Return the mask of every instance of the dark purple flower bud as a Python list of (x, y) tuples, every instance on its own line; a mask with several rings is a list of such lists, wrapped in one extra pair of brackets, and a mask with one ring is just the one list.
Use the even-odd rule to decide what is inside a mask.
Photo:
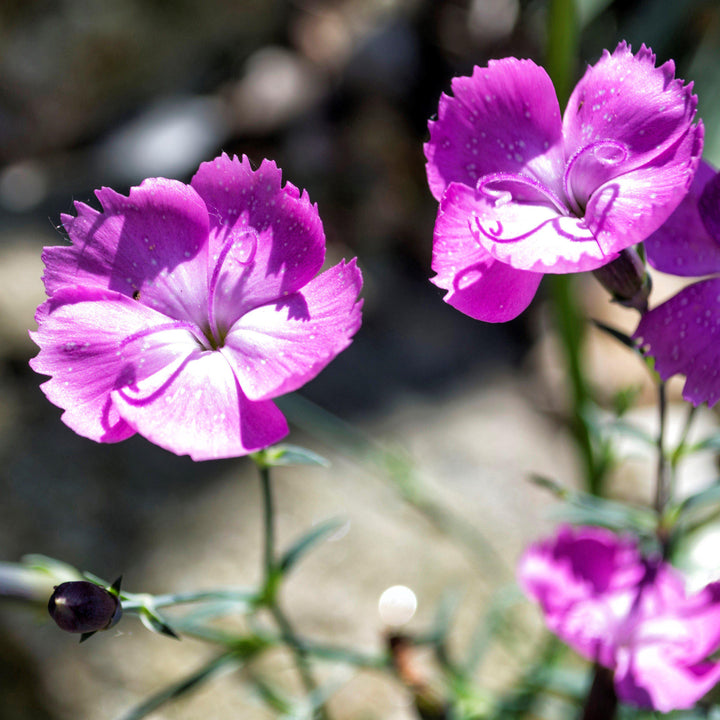
[(593, 271), (594, 276), (612, 295), (614, 301), (624, 306), (637, 309), (641, 314), (647, 311), (649, 294), (651, 289), (650, 277), (645, 271), (644, 263), (633, 248), (626, 248), (620, 252), (617, 258), (608, 264)]
[(48, 611), (55, 622), (64, 631), (83, 634), (81, 641), (98, 631), (108, 629), (117, 623), (122, 613), (122, 608), (118, 597), (119, 583), (116, 582), (110, 590), (87, 581), (64, 582), (56, 587), (48, 603)]

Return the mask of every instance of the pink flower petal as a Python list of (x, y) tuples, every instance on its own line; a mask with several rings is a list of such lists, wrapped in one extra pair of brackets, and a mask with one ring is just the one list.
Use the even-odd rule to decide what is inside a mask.
[(643, 708), (652, 709), (662, 712), (691, 708), (710, 690), (720, 681), (720, 663), (706, 662), (689, 664), (673, 662), (672, 656), (668, 656), (667, 649), (661, 644), (644, 646), (632, 653), (624, 652), (619, 655), (620, 659), (615, 674), (615, 684), (618, 697), (621, 701)]
[(622, 145), (628, 152), (623, 162), (614, 168), (614, 174), (619, 175), (644, 166), (675, 145), (688, 133), (696, 110), (697, 98), (692, 92), (692, 85), (684, 85), (682, 80), (676, 79), (674, 63), (670, 60), (658, 68), (655, 64), (655, 56), (644, 44), (634, 56), (630, 47), (622, 41), (612, 54), (605, 50), (599, 61), (588, 69), (571, 94), (563, 119), (563, 132), (567, 157), (589, 144), (609, 140)]
[(589, 199), (585, 213), (585, 222), (607, 254), (616, 253), (625, 248), (643, 241), (666, 221), (682, 200), (692, 181), (702, 148), (703, 126), (699, 125), (683, 137), (681, 141), (642, 167), (615, 177), (595, 189)]
[(173, 318), (191, 320), (199, 324), (207, 314), (207, 290), (204, 284), (190, 281), (207, 262), (208, 217), (204, 203), (191, 187), (176, 181), (157, 178), (144, 181), (139, 187), (131, 188), (128, 198), (106, 188), (96, 191), (104, 211), (98, 212), (81, 203), (76, 203), (77, 217), (63, 215), (63, 222), (73, 243), (72, 247), (49, 247), (44, 249), (43, 257), (46, 267), (44, 279), (48, 296), (61, 286), (71, 284), (106, 288), (139, 298), (140, 302)]
[(462, 312), (476, 319), (491, 322), (505, 322), (519, 315), (530, 303), (542, 278), (542, 274), (515, 269), (492, 258), (476, 240), (470, 228), (469, 221), (476, 209), (475, 190), (454, 182), (448, 188), (441, 202), (435, 227), (432, 268), (437, 274), (431, 282), (448, 291), (444, 300)]
[(477, 242), (494, 258), (516, 269), (544, 273), (567, 273), (593, 270), (606, 264), (617, 256), (615, 252), (604, 253), (583, 219), (558, 213), (557, 209), (547, 204), (532, 204), (499, 198), (496, 202), (480, 196), (476, 201), (470, 227)]
[(335, 357), (350, 344), (352, 337), (360, 326), (362, 301), (356, 300), (362, 284), (361, 274), (354, 261), (347, 264), (343, 262), (331, 268), (315, 278), (301, 290), (274, 304), (261, 306), (245, 314), (232, 328), (221, 351), (227, 358), (248, 398), (255, 400), (267, 399), (295, 390), (313, 378)]
[(474, 187), (478, 179), (486, 174), (500, 172), (523, 173), (549, 184), (556, 193), (560, 194), (564, 160), (561, 148), (561, 119), (559, 106), (553, 85), (544, 69), (529, 60), (506, 59), (490, 61), (487, 68), (475, 68), (471, 77), (457, 77), (452, 82), (453, 96), (442, 95), (439, 105), (438, 120), (429, 123), (430, 140), (425, 146), (428, 179), (431, 191), (439, 201), (450, 182), (459, 182)]
[(701, 217), (698, 204), (704, 188), (715, 175), (715, 170), (707, 163), (701, 160), (689, 192), (678, 207), (663, 225), (645, 240), (644, 244), (648, 262), (658, 270), (680, 276), (700, 276), (720, 272), (720, 243), (709, 234)]
[(720, 343), (720, 278), (698, 282), (684, 289), (672, 298), (643, 316), (634, 335), (635, 339), (640, 341), (645, 353), (655, 358), (655, 368), (664, 381), (678, 372), (687, 376), (682, 397), (696, 405), (706, 402), (712, 407), (720, 398)]
[(210, 262), (208, 268), (208, 283), (214, 298), (215, 323), (227, 331), (242, 314), (253, 308), (294, 292), (310, 281), (322, 266), (325, 250), (325, 237), (316, 205), (311, 203), (306, 192), (302, 193), (290, 183), (282, 184), (281, 172), (273, 162), (264, 160), (259, 169), (254, 172), (247, 157), (231, 159), (224, 154), (211, 162), (203, 163), (192, 180), (192, 186), (206, 203), (210, 217)]
[(119, 412), (138, 432), (152, 442), (179, 455), (188, 454), (194, 461), (239, 456), (271, 445), (286, 435), (288, 430), (284, 417), (272, 402), (251, 402), (245, 396), (223, 353), (196, 349), (184, 358), (137, 383), (113, 391), (111, 397)]
[(199, 346), (190, 329), (119, 293), (96, 287), (85, 288), (69, 286), (58, 290), (38, 311), (38, 330), (31, 335), (42, 350), (30, 363), (35, 372), (53, 376), (41, 386), (50, 401), (65, 410), (62, 420), (77, 433), (100, 442), (116, 442), (135, 434), (132, 425), (127, 423), (110, 400), (111, 390), (155, 372)]

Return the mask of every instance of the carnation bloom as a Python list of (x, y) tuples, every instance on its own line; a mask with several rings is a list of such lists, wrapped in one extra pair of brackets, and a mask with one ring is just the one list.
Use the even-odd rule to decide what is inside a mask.
[(611, 54), (606, 51), (574, 88), (563, 117), (548, 73), (531, 61), (507, 58), (490, 62), (487, 68), (475, 68), (472, 76), (453, 79), (453, 96), (441, 96), (437, 120), (430, 122), (430, 140), (425, 146), (429, 187), (440, 204), (435, 227), (432, 265), (435, 284), (448, 291), (444, 300), (475, 319), (497, 322), (513, 319), (529, 305), (544, 273), (566, 273), (594, 270), (615, 259), (620, 251), (643, 240), (663, 223), (687, 192), (702, 150), (702, 125), (693, 123), (697, 101), (690, 86), (675, 78), (672, 60), (656, 68), (654, 55), (644, 45), (635, 56), (624, 42)]
[[(678, 372), (687, 375), (682, 396), (696, 406), (706, 401), (712, 407), (720, 398), (720, 276), (689, 285), (669, 300), (644, 315), (635, 333), (645, 352), (655, 358), (655, 368), (664, 381)], [(704, 161), (699, 167), (689, 193), (667, 222), (645, 242), (648, 262), (658, 270), (680, 276), (720, 275), (720, 176)]]
[(31, 334), (41, 351), (30, 363), (35, 371), (52, 377), (41, 386), (50, 401), (64, 409), (62, 420), (77, 433), (100, 442), (118, 442), (137, 432), (155, 444), (197, 460), (241, 455), (266, 447), (288, 433), (286, 420), (271, 399), (304, 385), (349, 344), (361, 321), (359, 294), (362, 280), (355, 261), (343, 262), (316, 276), (324, 261), (325, 237), (316, 206), (290, 182), (282, 186), (281, 171), (269, 160), (254, 171), (248, 160), (222, 156), (201, 165), (189, 185), (162, 178), (147, 179), (126, 197), (106, 188), (96, 191), (102, 212), (76, 202), (76, 215), (61, 218), (73, 245), (44, 248), (46, 302), (37, 310), (38, 331)]
[(549, 628), (579, 654), (614, 671), (615, 689), (619, 700), (641, 707), (663, 711), (690, 708), (720, 680), (720, 663), (706, 659), (720, 647), (720, 583), (712, 583), (696, 594), (686, 594), (682, 579), (674, 568), (658, 559), (642, 558), (635, 539), (619, 537), (607, 530), (594, 527), (562, 527), (556, 537), (530, 546), (519, 562), (518, 579), (526, 594), (539, 603)]

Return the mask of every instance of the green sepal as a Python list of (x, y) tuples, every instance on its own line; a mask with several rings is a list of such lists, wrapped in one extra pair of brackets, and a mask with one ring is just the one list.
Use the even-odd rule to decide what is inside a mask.
[(83, 643), (84, 642), (94, 635), (98, 631), (92, 631), (88, 632), (82, 633), (80, 638), (79, 643)]

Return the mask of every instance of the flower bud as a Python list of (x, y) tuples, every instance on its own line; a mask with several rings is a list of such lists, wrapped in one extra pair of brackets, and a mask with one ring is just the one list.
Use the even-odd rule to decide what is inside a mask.
[(81, 641), (98, 631), (108, 629), (117, 623), (123, 611), (118, 596), (119, 585), (117, 581), (110, 591), (89, 581), (64, 582), (56, 587), (48, 603), (49, 614), (60, 628), (67, 632), (83, 634)]
[(634, 308), (642, 314), (647, 311), (648, 299), (651, 289), (650, 277), (645, 271), (644, 265), (637, 252), (632, 248), (626, 248), (620, 252), (618, 257), (613, 261), (593, 271), (594, 276), (612, 295), (614, 301), (626, 307)]

